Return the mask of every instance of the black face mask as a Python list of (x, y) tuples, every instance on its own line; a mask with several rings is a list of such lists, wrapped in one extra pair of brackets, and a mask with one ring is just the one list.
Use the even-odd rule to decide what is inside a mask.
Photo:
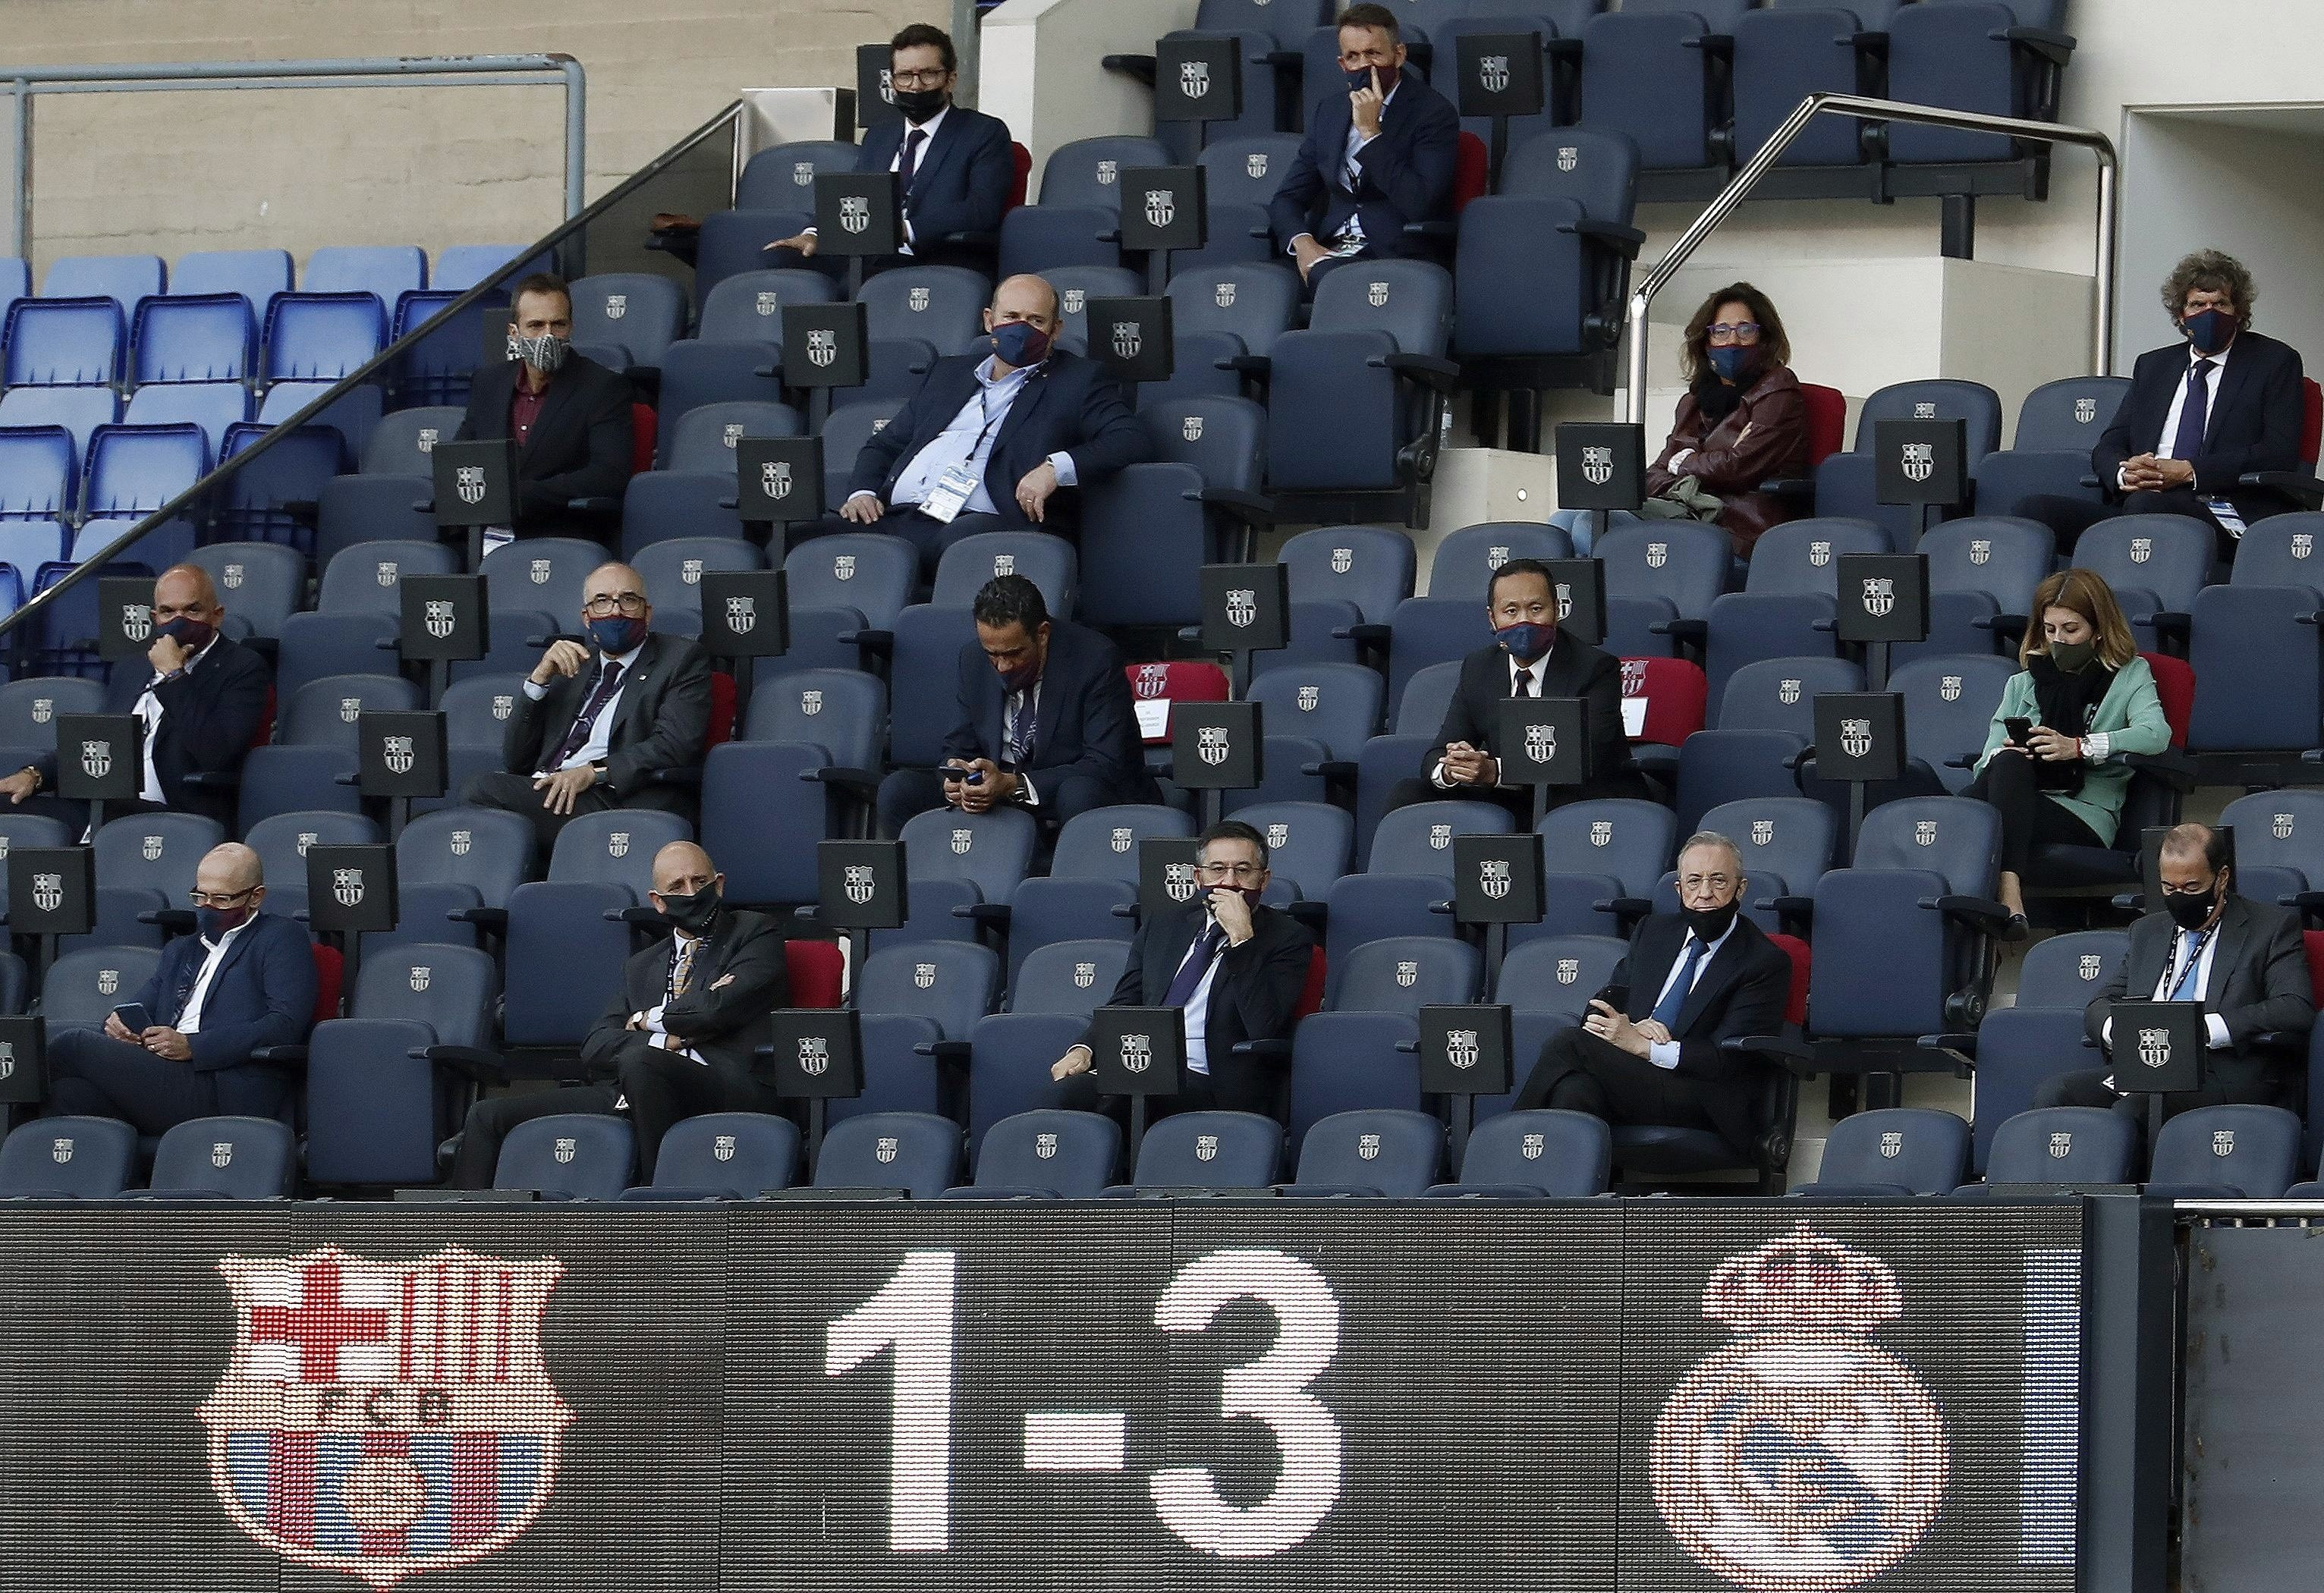
[(699, 935), (706, 931), (720, 908), (722, 898), (718, 887), (714, 884), (692, 894), (660, 893), (661, 914), (677, 928), (690, 935)]
[(1718, 907), (1704, 909), (1682, 907), (1683, 915), (1694, 935), (1707, 945), (1717, 941), (1731, 925), (1738, 911), (1738, 901), (1730, 901)]
[(2180, 928), (2189, 931), (2199, 931), (2209, 918), (2218, 901), (2218, 885), (2216, 880), (2211, 890), (2200, 895), (2188, 895), (2167, 890), (2163, 893), (2165, 909)]
[(946, 91), (940, 89), (896, 89), (893, 94), (894, 103), (908, 123), (917, 125), (924, 124), (945, 107), (947, 101)]

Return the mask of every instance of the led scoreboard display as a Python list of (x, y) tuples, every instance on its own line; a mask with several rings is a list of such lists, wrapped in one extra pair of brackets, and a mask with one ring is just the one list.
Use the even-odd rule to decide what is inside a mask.
[(2061, 1592), (2075, 1585), (2082, 1294), (2080, 1206), (1866, 1206), (1705, 1201), (1509, 1204), (1194, 1201), (1161, 1202), (770, 1204), (641, 1211), (476, 1207), (20, 1210), (0, 1213), (0, 1560), (11, 1588), (116, 1590), (385, 1588), (504, 1589), (1446, 1589)]

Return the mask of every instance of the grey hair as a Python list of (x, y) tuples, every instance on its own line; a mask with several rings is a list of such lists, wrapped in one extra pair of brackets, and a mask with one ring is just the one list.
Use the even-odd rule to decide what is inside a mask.
[(1702, 846), (1723, 848), (1733, 857), (1738, 875), (1742, 872), (1745, 863), (1743, 853), (1736, 842), (1724, 833), (1702, 829), (1690, 835), (1679, 849), (1678, 855), (1682, 857), (1685, 852)]

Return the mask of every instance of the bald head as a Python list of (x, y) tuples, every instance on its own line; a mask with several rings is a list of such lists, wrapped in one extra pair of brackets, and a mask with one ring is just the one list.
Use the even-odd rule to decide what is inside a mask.
[(582, 616), (585, 621), (621, 617), (650, 620), (651, 607), (642, 578), (634, 568), (620, 562), (608, 562), (591, 571), (584, 583)]
[(263, 865), (257, 852), (240, 843), (224, 843), (210, 850), (197, 866), (196, 889), (214, 896), (237, 894), (263, 885)]
[(216, 588), (208, 573), (198, 566), (187, 563), (170, 566), (156, 580), (152, 603), (161, 622), (167, 623), (161, 612), (169, 611), (170, 617), (184, 616), (213, 621), (220, 606)]
[(657, 852), (652, 863), (653, 889), (657, 892), (689, 894), (717, 876), (715, 865), (703, 847), (690, 841), (677, 841), (667, 843)]

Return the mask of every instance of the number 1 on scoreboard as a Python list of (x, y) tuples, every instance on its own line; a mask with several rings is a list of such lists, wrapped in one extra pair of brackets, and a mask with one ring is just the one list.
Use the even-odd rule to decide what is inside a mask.
[(896, 1552), (942, 1552), (949, 1547), (949, 1465), (952, 1426), (955, 1252), (908, 1251), (895, 1274), (875, 1295), (827, 1326), (825, 1375), (840, 1376), (892, 1349), (890, 1548)]

